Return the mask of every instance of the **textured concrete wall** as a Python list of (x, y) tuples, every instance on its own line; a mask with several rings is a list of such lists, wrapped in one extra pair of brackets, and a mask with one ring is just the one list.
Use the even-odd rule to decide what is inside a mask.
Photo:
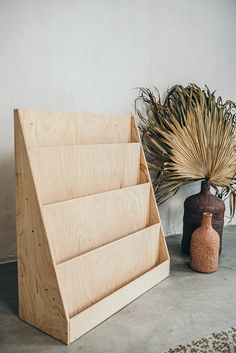
[[(20, 0), (0, 0), (0, 135), (0, 260), (15, 258), (15, 220), (13, 149), (13, 108), (20, 108), (128, 114), (133, 111), (133, 102), (136, 95), (135, 87), (157, 85), (162, 92), (175, 83), (195, 82), (200, 85), (208, 84), (211, 89), (216, 89), (225, 98), (236, 99), (235, 73), (236, 61), (235, 43), (236, 23), (236, 2), (228, 0), (200, 0), (196, 1), (182, 0), (149, 0), (117, 1), (103, 0), (99, 1), (65, 0)], [(161, 214), (166, 233), (180, 232), (182, 228), (182, 206), (184, 198), (199, 187), (193, 185), (185, 189), (161, 208)]]

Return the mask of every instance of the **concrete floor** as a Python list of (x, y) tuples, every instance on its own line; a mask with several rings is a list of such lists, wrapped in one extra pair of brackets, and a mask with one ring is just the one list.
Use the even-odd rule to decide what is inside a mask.
[(161, 352), (172, 346), (205, 336), (215, 331), (219, 331), (236, 325), (236, 226), (225, 227), (222, 253), (219, 268), (216, 273), (207, 275), (192, 272), (188, 266), (188, 258), (181, 254), (179, 245), (181, 237), (177, 235), (167, 237), (168, 244), (171, 257), (171, 276), (135, 301), (78, 340), (68, 347), (18, 319), (17, 314), (17, 280), (16, 263), (0, 265), (0, 353), (65, 353), (155, 353)]

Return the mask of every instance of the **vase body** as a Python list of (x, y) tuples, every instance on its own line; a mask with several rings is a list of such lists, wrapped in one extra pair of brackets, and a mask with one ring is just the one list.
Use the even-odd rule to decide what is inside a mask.
[(212, 214), (208, 212), (204, 212), (202, 218), (202, 223), (200, 227), (193, 232), (191, 241), (190, 254), (190, 267), (194, 270), (199, 272), (208, 273), (215, 272), (218, 267), (218, 259), (219, 253), (220, 239), (218, 234), (212, 226)]
[(192, 195), (185, 200), (184, 205), (183, 231), (183, 236), (181, 244), (183, 252), (189, 255), (190, 253), (191, 236), (196, 229), (200, 227), (203, 213), (208, 212), (212, 213), (212, 226), (216, 231), (219, 235), (220, 239), (220, 245), (219, 254), (222, 249), (222, 236), (224, 221), (225, 205), (223, 201), (217, 197), (211, 194), (210, 189), (210, 185), (209, 181), (202, 181), (201, 185), (201, 189), (200, 193)]

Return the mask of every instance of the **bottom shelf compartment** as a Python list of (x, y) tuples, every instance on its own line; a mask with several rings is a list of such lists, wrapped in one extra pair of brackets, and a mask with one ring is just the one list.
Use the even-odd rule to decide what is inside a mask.
[(69, 320), (68, 345), (74, 341), (98, 325), (147, 291), (169, 276), (170, 261), (167, 253), (166, 252), (167, 259), (163, 262), (131, 282), (116, 291), (77, 315), (70, 319)]
[(156, 266), (163, 261), (163, 255), (160, 256), (160, 244), (163, 244), (160, 240), (160, 225), (156, 224), (113, 242), (82, 255), (57, 265), (57, 269), (58, 279), (64, 303), (68, 317), (71, 318), (103, 299)]

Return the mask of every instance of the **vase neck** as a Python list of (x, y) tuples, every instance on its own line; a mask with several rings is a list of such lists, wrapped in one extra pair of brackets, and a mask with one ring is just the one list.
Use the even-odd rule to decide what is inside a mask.
[(202, 215), (202, 221), (201, 225), (204, 227), (209, 228), (212, 226), (212, 213), (208, 212), (204, 212)]
[(207, 194), (210, 193), (210, 182), (207, 180), (205, 180), (201, 182), (201, 193)]

